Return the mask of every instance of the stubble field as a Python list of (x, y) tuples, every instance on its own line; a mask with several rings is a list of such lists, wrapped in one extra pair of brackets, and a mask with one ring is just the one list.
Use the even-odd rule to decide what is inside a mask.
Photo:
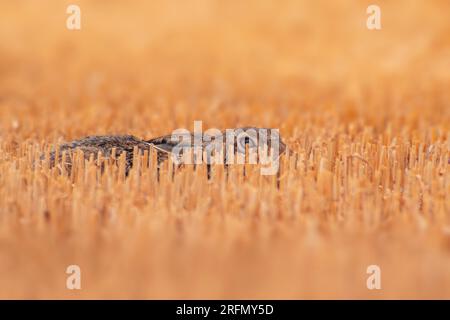
[[(66, 1), (0, 1), (0, 298), (266, 298), (275, 299), (326, 298), (450, 298), (450, 38), (449, 1), (377, 1), (382, 10), (382, 30), (371, 31), (366, 28), (366, 3), (359, 1), (130, 1), (80, 1), (82, 28), (76, 31), (66, 29)], [(79, 162), (69, 175), (36, 160), (57, 144), (93, 134), (129, 134), (148, 139), (182, 128), (193, 129), (194, 120), (202, 120), (204, 129), (249, 126), (278, 128), (289, 149), (282, 158), (279, 189), (275, 177), (260, 176), (258, 166), (247, 165), (245, 178), (242, 166), (232, 166), (228, 181), (221, 166), (214, 167), (212, 180), (207, 181), (205, 166), (184, 168), (173, 173), (170, 165), (166, 164), (158, 183), (153, 153), (140, 158), (127, 178), (113, 165), (102, 174), (94, 162)], [(66, 267), (77, 264), (81, 269), (81, 290), (66, 289)], [(366, 285), (369, 265), (381, 267), (381, 290), (369, 290)]]

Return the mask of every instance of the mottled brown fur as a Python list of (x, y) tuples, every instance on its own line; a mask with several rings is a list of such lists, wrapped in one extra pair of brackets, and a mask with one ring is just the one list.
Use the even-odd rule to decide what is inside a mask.
[[(89, 136), (84, 138), (60, 145), (59, 150), (58, 162), (62, 161), (62, 154), (67, 150), (67, 154), (65, 163), (66, 169), (70, 172), (72, 161), (73, 153), (76, 149), (83, 151), (84, 158), (88, 160), (92, 154), (95, 160), (100, 152), (105, 159), (111, 158), (113, 149), (115, 147), (115, 153), (114, 158), (118, 159), (120, 155), (124, 152), (126, 161), (125, 172), (127, 175), (133, 164), (133, 151), (136, 145), (141, 152), (149, 149), (150, 145), (146, 142), (138, 138), (131, 135), (117, 135), (113, 136)], [(52, 151), (50, 154), (50, 165), (52, 168), (55, 164), (56, 152)]]
[[(73, 152), (77, 149), (83, 151), (84, 157), (88, 160), (92, 155), (96, 160), (100, 152), (105, 159), (110, 159), (112, 154), (113, 148), (115, 148), (115, 153), (114, 158), (118, 159), (120, 155), (124, 152), (126, 161), (125, 173), (128, 174), (133, 165), (133, 151), (136, 146), (142, 152), (153, 147), (157, 150), (158, 165), (162, 162), (166, 160), (173, 149), (179, 142), (171, 140), (172, 135), (167, 135), (155, 138), (145, 141), (131, 135), (113, 135), (109, 136), (88, 136), (84, 138), (59, 145), (58, 161), (56, 161), (56, 152), (55, 150), (50, 153), (50, 167), (55, 166), (55, 162), (62, 162), (62, 155), (66, 150), (67, 154), (65, 164), (67, 172), (71, 172)], [(245, 152), (245, 146), (235, 141), (235, 152)], [(285, 150), (286, 146), (280, 138), (280, 156)], [(260, 128), (249, 127), (239, 128), (245, 131), (249, 129), (253, 129), (257, 130)], [(191, 134), (191, 147), (193, 144), (195, 135)], [(204, 148), (209, 144), (205, 140), (201, 146)], [(222, 131), (223, 138), (225, 143), (225, 131)], [(249, 139), (247, 138), (244, 143), (249, 145)], [(210, 177), (210, 169), (208, 166), (208, 177)], [(270, 137), (270, 130), (267, 135)], [(43, 161), (46, 156), (42, 156)], [(268, 145), (270, 148), (270, 141)]]

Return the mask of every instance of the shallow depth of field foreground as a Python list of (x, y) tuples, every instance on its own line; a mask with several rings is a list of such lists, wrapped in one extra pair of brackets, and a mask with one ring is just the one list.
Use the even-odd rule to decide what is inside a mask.
[[(382, 30), (368, 31), (365, 1), (129, 1), (76, 1), (81, 9), (81, 30), (66, 29), (66, 8), (72, 1), (34, 1), (0, 1), (0, 298), (370, 298), (450, 298), (450, 25), (448, 1), (376, 1), (382, 11)], [(174, 172), (167, 162), (157, 183), (154, 154), (136, 156), (137, 164), (126, 178), (121, 168), (108, 165), (103, 175), (94, 162), (77, 162), (71, 175), (38, 163), (39, 156), (60, 143), (95, 134), (132, 134), (145, 140), (182, 128), (193, 130), (194, 119), (203, 121), (203, 129), (248, 126), (278, 128), (290, 151), (283, 158), (279, 190), (275, 177), (260, 176), (258, 166), (239, 166), (232, 166), (227, 182), (222, 166), (214, 166), (212, 180), (206, 180), (206, 168), (188, 166)], [(66, 289), (66, 269), (70, 264), (81, 267), (81, 290)], [(366, 284), (370, 264), (381, 268), (381, 290), (369, 290)]]

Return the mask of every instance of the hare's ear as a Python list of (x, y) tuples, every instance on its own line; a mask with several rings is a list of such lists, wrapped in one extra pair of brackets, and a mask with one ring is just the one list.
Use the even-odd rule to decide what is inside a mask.
[(173, 148), (173, 145), (167, 144), (160, 144), (156, 145), (151, 143), (149, 143), (150, 146), (158, 151), (166, 153), (171, 153)]
[(152, 145), (160, 145), (166, 143), (170, 143), (171, 139), (171, 135), (166, 135), (162, 136), (150, 139), (151, 140), (146, 140), (145, 142)]

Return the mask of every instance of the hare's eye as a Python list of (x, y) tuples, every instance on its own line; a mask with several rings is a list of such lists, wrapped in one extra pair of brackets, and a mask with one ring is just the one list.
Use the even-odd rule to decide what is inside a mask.
[(245, 137), (241, 137), (237, 139), (238, 149), (239, 152), (244, 153), (245, 151), (246, 144), (247, 144), (249, 148), (253, 148), (257, 147), (257, 141), (256, 137), (246, 136)]
[(249, 146), (249, 148), (253, 148), (257, 147), (257, 142), (255, 137), (248, 137), (246, 140), (246, 142)]

